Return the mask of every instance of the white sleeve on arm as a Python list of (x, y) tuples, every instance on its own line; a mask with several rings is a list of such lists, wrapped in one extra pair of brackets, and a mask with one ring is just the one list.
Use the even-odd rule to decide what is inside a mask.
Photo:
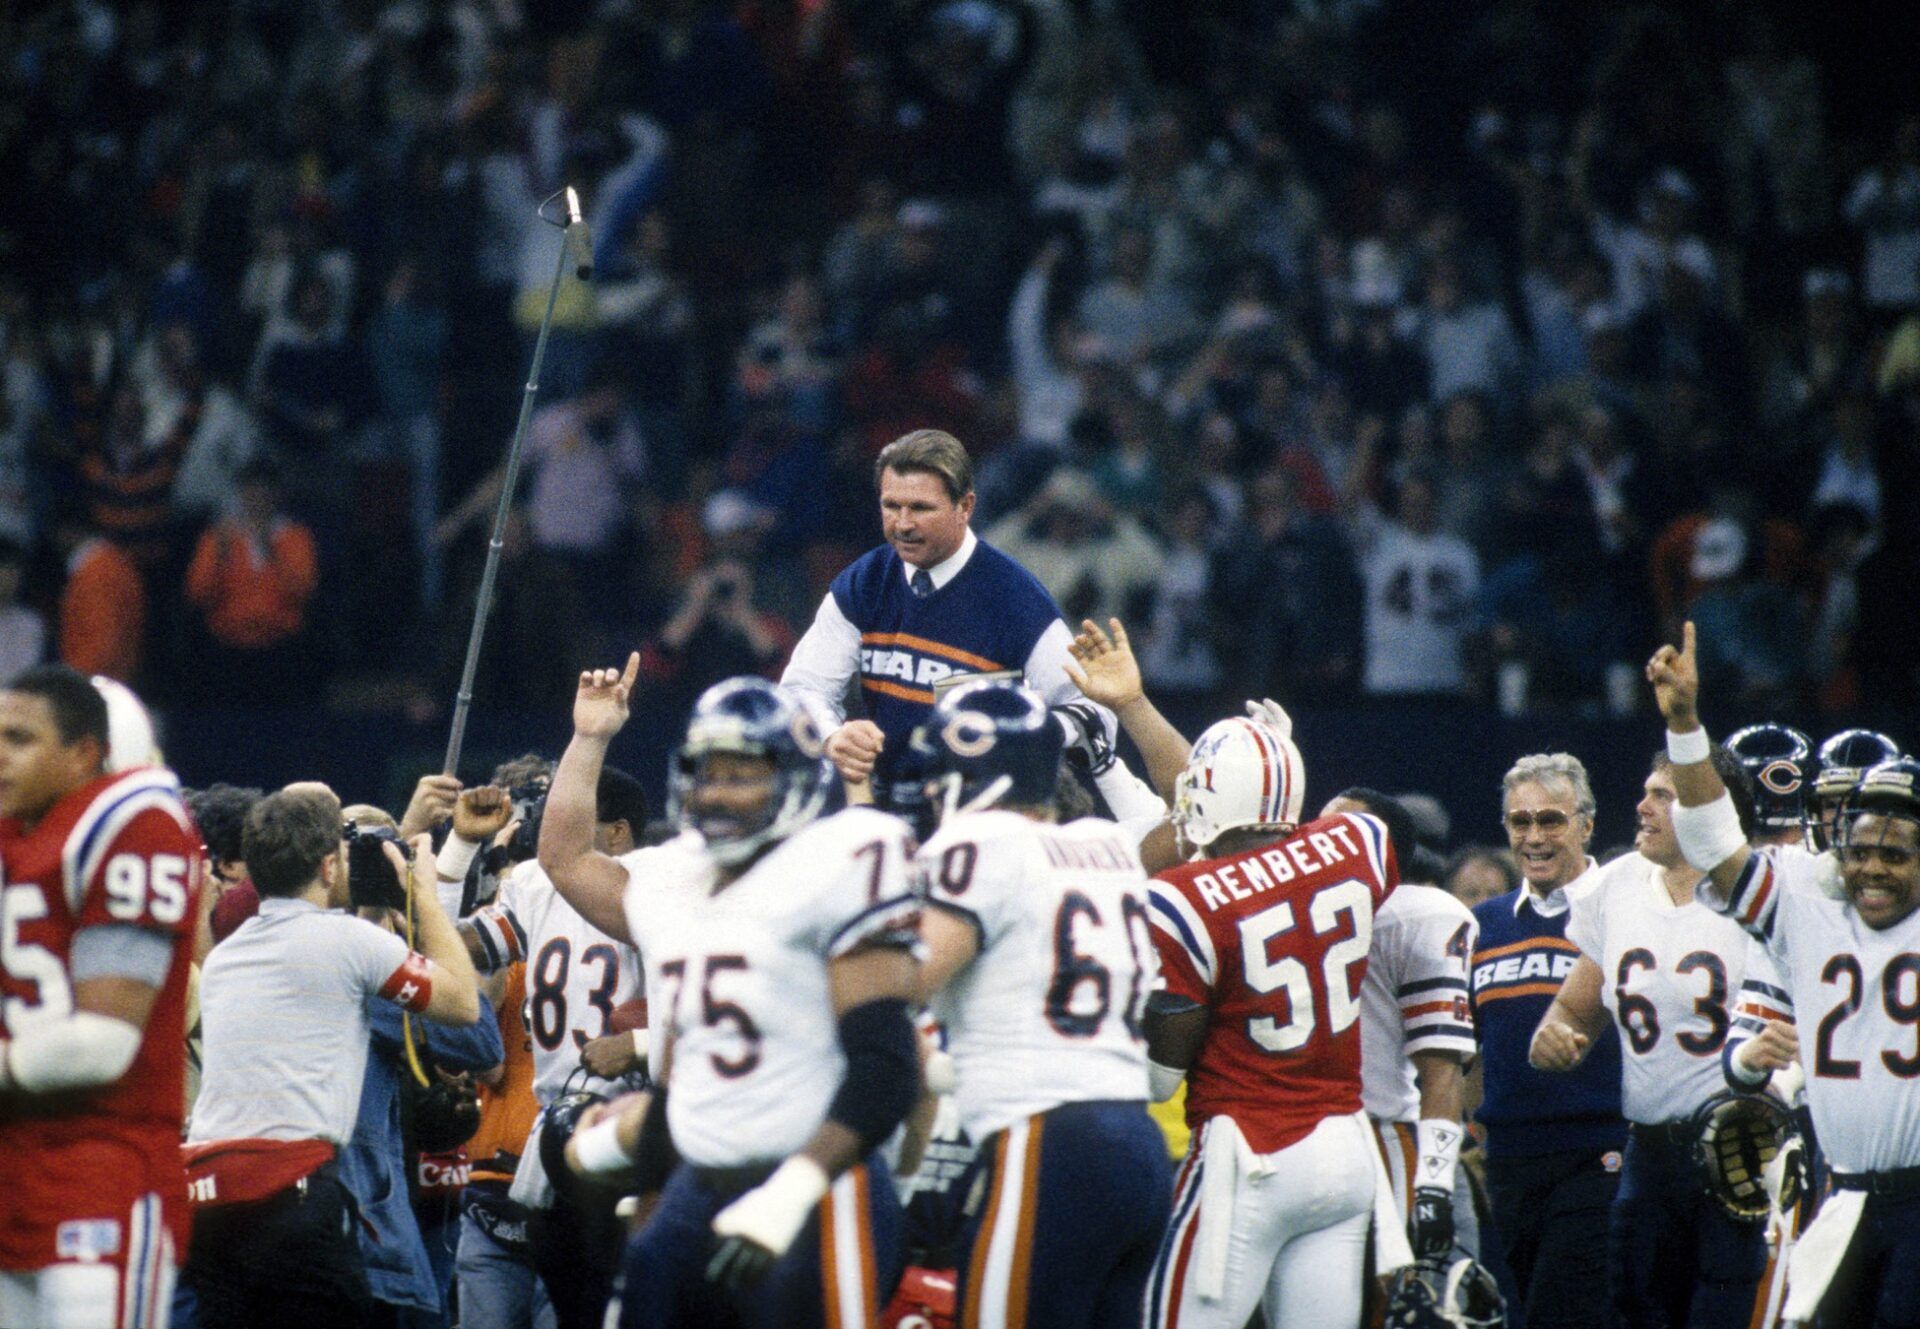
[(780, 680), (781, 684), (816, 696), (829, 707), (836, 719), (845, 719), (845, 690), (859, 666), (860, 632), (844, 615), (830, 591), (824, 598), (812, 624), (794, 648)]
[(1088, 701), (1066, 673), (1065, 666), (1074, 634), (1062, 620), (1055, 619), (1036, 641), (1024, 665), (1025, 683), (1037, 692), (1050, 708), (1068, 702), (1079, 702), (1091, 706), (1098, 713), (1110, 739), (1118, 733), (1117, 717), (1105, 707)]

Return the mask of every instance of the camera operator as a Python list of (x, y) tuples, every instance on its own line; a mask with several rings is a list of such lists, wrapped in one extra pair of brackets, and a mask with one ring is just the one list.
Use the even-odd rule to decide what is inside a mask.
[[(452, 1273), (452, 1243), (444, 1231), (429, 1231), (415, 1218), (408, 1181), (409, 1155), (415, 1151), (430, 1150), (463, 1129), (468, 1137), (478, 1124), (478, 1104), (439, 1074), (489, 1071), (505, 1058), (497, 1019), (483, 1017), (469, 1027), (414, 1026), (414, 1052), (432, 1084), (423, 1088), (412, 1078), (402, 1011), (390, 1002), (379, 1002), (369, 1011), (372, 1039), (353, 1136), (340, 1156), (339, 1172), (360, 1209), (359, 1239), (378, 1326), (403, 1323), (398, 1310), (407, 1307), (444, 1322), (446, 1292)], [(357, 804), (342, 812), (347, 829), (398, 831), (392, 817), (377, 808)], [(387, 905), (356, 908), (358, 916), (396, 935), (404, 935), (405, 916)], [(470, 1101), (472, 1121), (463, 1125), (453, 1120)], [(432, 1257), (431, 1242), (437, 1238), (442, 1248), (437, 1264)]]
[(704, 566), (690, 579), (683, 599), (658, 636), (642, 649), (642, 679), (669, 699), (690, 704), (705, 688), (722, 679), (748, 673), (776, 677), (796, 639), (780, 617), (755, 608), (755, 586), (751, 567), (740, 559), (724, 558)]
[(248, 812), (242, 853), (261, 900), (261, 911), (210, 953), (201, 984), (206, 1066), (186, 1153), (196, 1223), (185, 1279), (197, 1296), (201, 1329), (247, 1329), (270, 1322), (361, 1327), (370, 1308), (366, 1274), (354, 1231), (357, 1205), (338, 1173), (334, 1154), (353, 1134), (371, 1041), (374, 996), (442, 1024), (473, 1025), (482, 1013), (475, 976), (463, 944), (438, 904), (431, 842), (423, 835), (413, 843), (411, 864), (395, 843), (378, 846), (413, 903), (422, 954), (386, 930), (341, 911), (351, 900), (340, 804), (326, 787), (307, 783), (265, 797)]

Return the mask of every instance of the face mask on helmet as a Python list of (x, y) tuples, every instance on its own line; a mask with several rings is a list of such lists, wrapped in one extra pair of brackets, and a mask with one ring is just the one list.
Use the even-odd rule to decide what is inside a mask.
[(748, 861), (767, 844), (786, 837), (818, 815), (829, 789), (828, 767), (817, 725), (810, 713), (762, 678), (741, 678), (715, 685), (696, 704), (686, 737), (670, 768), (669, 816), (680, 829), (699, 832), (716, 861), (731, 867)]
[(1494, 1278), (1477, 1262), (1464, 1257), (1455, 1260), (1423, 1262), (1399, 1269), (1389, 1278), (1384, 1329), (1496, 1329), (1505, 1323), (1505, 1306)]
[(941, 699), (915, 736), (915, 755), (924, 761), (925, 788), (942, 821), (959, 813), (997, 806), (1052, 808), (1062, 762), (1064, 735), (1057, 720), (1033, 691), (1021, 685), (996, 680), (959, 685)]
[(1818, 756), (1819, 769), (1813, 780), (1813, 814), (1809, 831), (1816, 851), (1832, 847), (1836, 817), (1871, 768), (1900, 758), (1899, 748), (1885, 735), (1867, 729), (1850, 729), (1834, 735), (1821, 745)]
[(1194, 849), (1205, 849), (1227, 831), (1244, 829), (1284, 833), (1299, 824), (1304, 803), (1305, 781), (1303, 761), (1291, 738), (1253, 719), (1233, 718), (1213, 724), (1194, 744), (1186, 767), (1176, 779), (1172, 819), (1182, 839)]

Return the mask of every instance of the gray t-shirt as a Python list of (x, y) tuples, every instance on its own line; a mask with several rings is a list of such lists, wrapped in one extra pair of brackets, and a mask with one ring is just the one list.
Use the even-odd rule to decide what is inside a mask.
[(370, 1041), (369, 1004), (409, 961), (409, 948), (399, 937), (357, 917), (298, 900), (263, 898), (259, 912), (213, 950), (203, 969), (200, 989), (204, 1070), (188, 1137), (191, 1143), (236, 1139), (304, 1140), (322, 1138), (344, 1145), (354, 1130)]

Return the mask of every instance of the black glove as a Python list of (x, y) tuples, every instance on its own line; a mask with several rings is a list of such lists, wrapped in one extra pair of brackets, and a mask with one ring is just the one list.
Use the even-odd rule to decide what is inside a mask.
[(1104, 775), (1115, 763), (1118, 758), (1113, 743), (1099, 713), (1091, 703), (1080, 701), (1064, 703), (1052, 709), (1064, 729), (1067, 761), (1092, 776)]
[(743, 1236), (732, 1235), (720, 1239), (706, 1269), (706, 1279), (736, 1293), (748, 1290), (764, 1279), (778, 1258), (759, 1244)]
[(1416, 1259), (1424, 1260), (1442, 1258), (1449, 1254), (1454, 1244), (1455, 1226), (1451, 1192), (1433, 1187), (1422, 1187), (1415, 1190), (1408, 1228), (1408, 1236)]

